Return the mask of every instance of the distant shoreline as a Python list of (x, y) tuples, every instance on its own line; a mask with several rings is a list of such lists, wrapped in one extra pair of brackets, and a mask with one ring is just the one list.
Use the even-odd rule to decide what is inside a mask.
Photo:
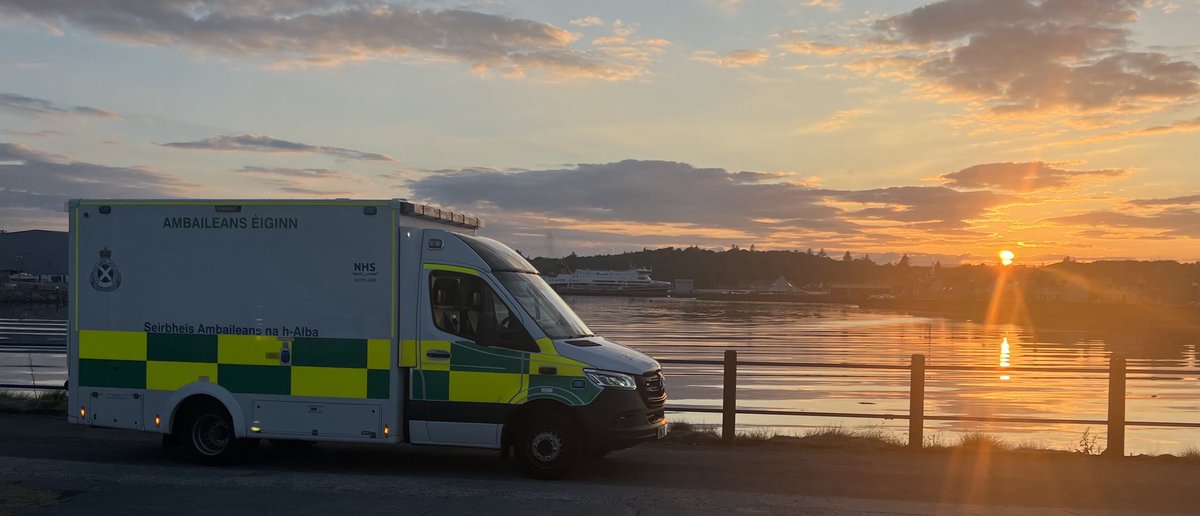
[[(1002, 300), (999, 309), (991, 313), (990, 302), (974, 300), (863, 299), (835, 298), (827, 295), (710, 292), (696, 294), (697, 300), (795, 304), (849, 305), (865, 309), (894, 311), (1000, 324), (1014, 324), (1042, 328), (1091, 329), (1173, 329), (1200, 330), (1200, 306), (1179, 306), (1148, 304), (1110, 303), (1028, 302), (1018, 303), (1011, 299)], [(0, 297), (0, 306), (25, 306), (59, 307), (67, 305), (65, 296), (57, 299)], [(603, 297), (634, 297), (645, 298), (653, 296), (610, 294)], [(570, 293), (565, 296), (587, 296), (581, 293)]]
[(697, 294), (696, 298), (703, 300), (798, 304), (831, 304), (852, 305), (865, 309), (894, 311), (1000, 324), (1015, 324), (1039, 328), (1091, 329), (1200, 329), (1200, 306), (1179, 306), (1152, 304), (1113, 303), (1021, 302), (1008, 298), (1001, 301), (998, 309), (993, 312), (988, 301), (970, 300), (872, 299), (855, 299), (818, 295), (786, 293), (753, 293), (710, 292)]
[(865, 300), (857, 303), (861, 308), (935, 314), (950, 317), (1002, 324), (1008, 323), (1039, 327), (1089, 328), (1108, 329), (1134, 328), (1139, 329), (1155, 328), (1162, 329), (1200, 329), (1200, 306), (1181, 306), (1117, 303), (1018, 302), (1008, 299), (1001, 301), (997, 310), (992, 310), (990, 303), (983, 301), (890, 299), (886, 300)]

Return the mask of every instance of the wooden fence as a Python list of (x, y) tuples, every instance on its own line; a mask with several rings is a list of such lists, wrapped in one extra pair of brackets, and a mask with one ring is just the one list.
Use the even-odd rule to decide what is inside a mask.
[[(1200, 423), (1145, 421), (1126, 421), (1126, 379), (1128, 374), (1176, 375), (1185, 376), (1200, 375), (1200, 370), (1126, 369), (1126, 360), (1122, 355), (1113, 354), (1108, 369), (1064, 367), (1008, 367), (1000, 368), (969, 366), (928, 366), (923, 354), (913, 354), (909, 365), (898, 365), (756, 361), (739, 361), (737, 351), (727, 350), (723, 360), (662, 359), (661, 364), (723, 366), (723, 394), (721, 407), (666, 406), (669, 412), (718, 413), (722, 415), (722, 439), (732, 443), (736, 434), (737, 414), (882, 419), (907, 419), (909, 423), (908, 447), (921, 449), (924, 442), (924, 425), (926, 421), (955, 421), (1039, 424), (1043, 423), (1056, 424), (1105, 425), (1107, 429), (1107, 447), (1104, 454), (1119, 457), (1125, 455), (1125, 427), (1131, 426), (1189, 428), (1200, 428)], [(1017, 372), (1102, 374), (1108, 372), (1108, 403), (1107, 416), (1105, 420), (930, 414), (925, 413), (925, 380), (927, 371), (970, 372)], [(739, 366), (750, 367), (826, 368), (869, 370), (906, 370), (910, 371), (909, 413), (859, 413), (737, 408), (737, 393), (738, 371)]]

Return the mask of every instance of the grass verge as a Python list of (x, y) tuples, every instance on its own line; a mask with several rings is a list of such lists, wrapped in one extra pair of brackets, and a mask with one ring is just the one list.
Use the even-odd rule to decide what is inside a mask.
[(0, 391), (0, 413), (46, 414), (65, 414), (67, 407), (67, 391), (49, 391), (32, 394), (20, 392)]
[[(807, 431), (799, 435), (787, 434), (760, 428), (752, 429), (738, 433), (735, 439), (738, 445), (788, 445), (815, 448), (837, 449), (846, 448), (873, 449), (896, 448), (904, 446), (899, 438), (879, 429), (850, 430), (839, 427), (826, 427)], [(721, 436), (715, 427), (708, 425), (696, 425), (685, 422), (671, 422), (671, 431), (666, 438), (668, 442), (691, 444), (715, 444), (721, 442)]]
[[(761, 428), (757, 428), (737, 433), (735, 441), (736, 446), (761, 446), (765, 445), (792, 446), (799, 448), (875, 451), (899, 451), (909, 449), (902, 435), (876, 428), (848, 429), (841, 427), (824, 427), (797, 434), (788, 434)], [(994, 435), (981, 432), (965, 433), (949, 443), (941, 434), (926, 435), (922, 453), (937, 453), (941, 452), (983, 454), (988, 453), (1004, 453), (1065, 456), (1099, 456), (1100, 451), (1090, 430), (1085, 430), (1080, 441), (1080, 446), (1073, 450), (1056, 449), (1041, 443), (1033, 442), (1009, 443)], [(698, 425), (685, 422), (672, 422), (670, 432), (664, 442), (694, 445), (719, 444), (723, 442), (717, 425)], [(1140, 457), (1160, 457), (1200, 463), (1200, 448), (1189, 447), (1178, 454)]]
[(19, 510), (25, 510), (53, 505), (61, 499), (62, 493), (51, 490), (13, 481), (0, 481), (0, 514), (9, 514)]

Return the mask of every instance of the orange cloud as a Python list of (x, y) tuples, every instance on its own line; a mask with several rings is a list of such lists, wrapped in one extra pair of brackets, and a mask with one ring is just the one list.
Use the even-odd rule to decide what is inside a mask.
[(866, 109), (857, 108), (848, 110), (839, 111), (819, 122), (803, 129), (799, 132), (808, 133), (827, 133), (840, 131), (849, 128), (854, 121), (872, 112)]
[(584, 27), (601, 25), (604, 23), (602, 19), (596, 16), (588, 16), (570, 20), (569, 23), (574, 26)]
[(1200, 131), (1200, 116), (1192, 119), (1177, 121), (1173, 123), (1139, 129), (1108, 133), (1070, 140), (1051, 143), (1052, 146), (1082, 145), (1110, 141), (1141, 137), (1162, 135), (1174, 133), (1183, 133)]
[(1008, 162), (975, 165), (962, 170), (940, 176), (946, 186), (961, 188), (993, 188), (1017, 192), (1031, 192), (1037, 190), (1075, 186), (1088, 179), (1115, 179), (1127, 176), (1131, 172), (1127, 170), (1092, 170), (1074, 171), (1057, 168), (1050, 163), (1040, 162), (1013, 163)]
[(693, 53), (693, 59), (725, 68), (737, 68), (757, 66), (763, 64), (769, 59), (769, 55), (766, 51), (742, 49), (743, 50), (736, 50), (723, 54), (719, 54), (713, 51), (700, 51)]
[(864, 53), (852, 46), (817, 42), (806, 40), (794, 40), (778, 45), (778, 48), (786, 53), (804, 55), (833, 56), (838, 56), (848, 54)]
[[(1200, 97), (1200, 68), (1194, 59), (1174, 57), (1161, 52), (1138, 50), (1128, 27), (1137, 20), (1141, 0), (1042, 2), (1034, 0), (940, 0), (910, 11), (880, 19), (854, 44), (813, 41), (796, 31), (779, 36), (791, 39), (778, 47), (788, 53), (829, 57), (866, 56), (841, 65), (860, 74), (908, 81), (919, 96), (936, 101), (965, 104), (974, 124), (1002, 131), (1021, 131), (1033, 122), (1043, 127), (1097, 128), (1125, 122), (1132, 116), (1160, 111)], [(1182, 126), (1096, 137), (1112, 139), (1186, 129)]]

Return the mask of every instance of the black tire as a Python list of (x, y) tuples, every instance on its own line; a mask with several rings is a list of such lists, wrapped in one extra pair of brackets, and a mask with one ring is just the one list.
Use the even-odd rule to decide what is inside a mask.
[(563, 413), (554, 411), (536, 412), (528, 417), (519, 428), (514, 444), (517, 456), (525, 473), (534, 478), (545, 480), (554, 480), (563, 478), (568, 475), (579, 461), (585, 449), (583, 434), (573, 420)]
[(238, 461), (250, 444), (249, 440), (236, 438), (232, 420), (226, 409), (219, 404), (212, 402), (198, 405), (188, 413), (182, 429), (185, 433), (179, 436), (186, 446), (193, 461), (203, 465), (216, 466), (228, 466)]

